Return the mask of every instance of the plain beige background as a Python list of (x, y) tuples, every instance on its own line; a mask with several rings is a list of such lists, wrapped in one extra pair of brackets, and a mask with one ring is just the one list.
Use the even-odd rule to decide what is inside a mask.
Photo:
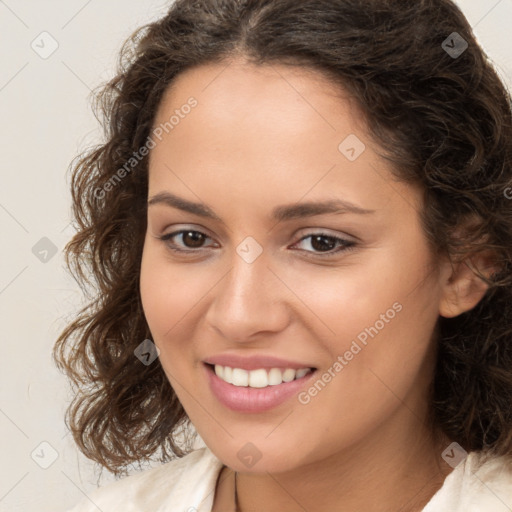
[[(100, 131), (90, 108), (89, 91), (112, 76), (119, 48), (124, 40), (135, 28), (164, 14), (169, 5), (168, 1), (74, 0), (0, 0), (0, 42), (2, 63), (0, 73), (0, 135), (1, 145), (0, 224), (1, 261), (0, 272), (1, 355), (0, 394), (0, 512), (62, 512), (84, 498), (96, 485), (98, 476), (91, 463), (79, 454), (66, 430), (63, 420), (65, 407), (70, 395), (65, 378), (57, 372), (51, 359), (51, 347), (66, 322), (78, 308), (82, 300), (78, 287), (65, 271), (61, 250), (73, 234), (69, 218), (68, 165), (79, 150), (98, 140)], [(512, 85), (512, 52), (509, 41), (512, 22), (512, 0), (459, 0), (481, 43), (495, 63), (504, 81)], [(99, 481), (104, 484), (113, 478), (107, 474)]]

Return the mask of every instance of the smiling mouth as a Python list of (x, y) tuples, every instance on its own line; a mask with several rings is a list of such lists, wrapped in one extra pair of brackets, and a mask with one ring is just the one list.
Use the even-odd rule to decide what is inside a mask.
[(298, 369), (288, 368), (262, 368), (251, 370), (246, 370), (241, 368), (205, 363), (209, 370), (215, 374), (222, 381), (237, 387), (256, 388), (260, 389), (279, 385), (301, 379), (317, 370), (313, 367), (307, 367)]

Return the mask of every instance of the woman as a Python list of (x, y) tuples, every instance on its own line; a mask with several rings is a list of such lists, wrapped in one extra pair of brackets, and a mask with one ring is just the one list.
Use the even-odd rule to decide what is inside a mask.
[[(167, 463), (101, 488), (74, 511), (321, 511), (508, 511), (512, 506), (512, 187), (512, 102), (458, 8), (450, 0), (302, 0), (208, 0), (197, 2), (178, 0), (163, 19), (140, 29), (124, 47), (118, 75), (102, 90), (101, 103), (108, 141), (79, 158), (74, 167), (72, 189), (78, 231), (65, 250), (80, 283), (91, 283), (98, 294), (56, 342), (55, 357), (78, 388), (67, 419), (75, 440), (86, 456), (117, 474), (154, 456)], [(191, 451), (191, 425), (207, 446)]]

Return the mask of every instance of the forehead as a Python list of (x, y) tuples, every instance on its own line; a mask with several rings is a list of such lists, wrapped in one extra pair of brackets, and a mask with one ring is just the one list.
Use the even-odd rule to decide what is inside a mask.
[[(157, 113), (155, 124), (164, 123), (173, 111), (186, 103), (190, 97), (196, 98), (203, 113), (215, 113), (216, 126), (223, 122), (241, 121), (242, 117), (250, 116), (251, 122), (258, 122), (257, 127), (263, 126), (267, 131), (273, 126), (289, 125), (293, 121), (301, 121), (308, 124), (313, 128), (334, 131), (351, 127), (360, 131), (364, 130), (364, 119), (355, 102), (345, 90), (317, 71), (304, 67), (275, 64), (254, 65), (238, 59), (231, 61), (202, 65), (187, 70), (178, 75), (164, 94)], [(303, 127), (303, 123), (296, 128)]]
[[(224, 200), (230, 192), (244, 194), (244, 200), (255, 205), (273, 201), (277, 204), (298, 200), (307, 193), (309, 198), (342, 195), (344, 199), (369, 207), (390, 202), (397, 191), (384, 186), (393, 180), (388, 163), (379, 157), (365, 127), (365, 122), (356, 104), (347, 93), (323, 76), (308, 69), (274, 64), (257, 66), (243, 62), (231, 61), (192, 68), (179, 75), (163, 97), (154, 122), (154, 128), (163, 127), (160, 138), (150, 155), (150, 189), (154, 193), (175, 188), (182, 190), (190, 197), (190, 191), (201, 197), (221, 188), (225, 191)], [(341, 149), (346, 139), (361, 153), (356, 160), (348, 159)], [(192, 98), (195, 103), (193, 108), (186, 107)]]

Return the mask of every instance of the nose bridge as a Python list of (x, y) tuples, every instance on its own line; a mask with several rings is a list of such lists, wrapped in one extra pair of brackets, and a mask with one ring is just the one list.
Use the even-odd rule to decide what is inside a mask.
[(271, 273), (268, 268), (269, 262), (267, 256), (262, 253), (256, 254), (254, 246), (243, 243), (236, 248), (231, 260), (231, 269), (227, 275), (224, 283), (220, 288), (220, 299), (224, 305), (230, 309), (233, 314), (238, 309), (247, 316), (248, 309), (253, 311), (270, 301), (268, 283)]
[(215, 289), (212, 301), (206, 316), (209, 323), (219, 329), (226, 338), (234, 340), (243, 340), (257, 331), (279, 329), (283, 327), (286, 315), (285, 309), (279, 296), (283, 291), (269, 267), (271, 263), (267, 254), (255, 240), (249, 237), (238, 245), (232, 255), (230, 262), (230, 269)]

